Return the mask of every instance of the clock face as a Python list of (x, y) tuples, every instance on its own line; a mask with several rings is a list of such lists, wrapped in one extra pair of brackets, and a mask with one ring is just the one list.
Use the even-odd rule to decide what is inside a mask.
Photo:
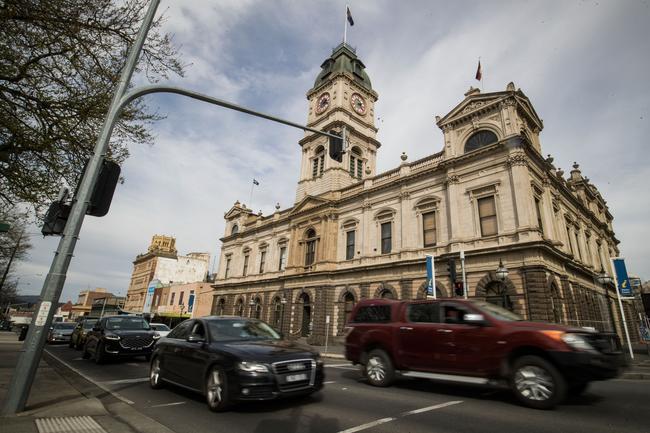
[(352, 108), (359, 114), (364, 115), (366, 111), (366, 103), (363, 97), (357, 93), (353, 93), (350, 99), (350, 100)]
[(330, 102), (330, 97), (329, 93), (323, 93), (319, 98), (316, 105), (316, 114), (320, 114), (324, 112), (329, 106)]

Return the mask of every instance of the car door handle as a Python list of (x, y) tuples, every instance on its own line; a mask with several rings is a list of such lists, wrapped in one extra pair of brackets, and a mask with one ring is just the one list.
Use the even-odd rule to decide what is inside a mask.
[(440, 333), (452, 333), (453, 331), (449, 329), (438, 329), (437, 332)]
[(400, 330), (405, 331), (410, 331), (414, 329), (411, 327), (402, 326), (401, 328), (400, 326)]

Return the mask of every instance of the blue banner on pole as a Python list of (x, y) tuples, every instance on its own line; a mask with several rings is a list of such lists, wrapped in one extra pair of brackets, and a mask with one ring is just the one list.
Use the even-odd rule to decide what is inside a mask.
[(427, 284), (427, 296), (434, 296), (434, 269), (433, 256), (427, 254), (426, 259)]
[(631, 283), (627, 272), (625, 263), (623, 258), (612, 258), (613, 265), (615, 274), (617, 287), (621, 296), (624, 297), (631, 297), (634, 295)]

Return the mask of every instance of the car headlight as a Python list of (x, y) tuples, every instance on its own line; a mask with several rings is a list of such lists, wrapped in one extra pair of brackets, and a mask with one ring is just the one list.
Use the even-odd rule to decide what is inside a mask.
[(564, 333), (561, 338), (564, 342), (572, 348), (577, 350), (584, 351), (595, 351), (594, 347), (589, 344), (583, 337), (578, 334), (570, 333)]
[(105, 338), (109, 340), (119, 340), (120, 338), (120, 336), (113, 334), (105, 334)]
[(157, 340), (161, 338), (160, 334), (156, 333), (154, 333), (153, 338), (155, 340)]
[(266, 365), (254, 362), (240, 362), (237, 364), (237, 368), (243, 371), (250, 372), (262, 373), (266, 373), (269, 371), (267, 366)]

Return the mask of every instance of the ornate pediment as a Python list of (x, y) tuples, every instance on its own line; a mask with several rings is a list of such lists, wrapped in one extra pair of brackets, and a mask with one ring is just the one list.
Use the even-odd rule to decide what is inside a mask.
[(229, 220), (237, 219), (238, 218), (243, 214), (247, 215), (252, 213), (253, 212), (249, 209), (245, 207), (238, 202), (236, 202), (230, 210), (224, 214), (224, 219)]
[(521, 90), (514, 90), (514, 84), (511, 83), (506, 91), (482, 94), (476, 90), (467, 92), (464, 100), (455, 107), (446, 115), (442, 118), (435, 121), (442, 130), (464, 123), (475, 121), (479, 118), (489, 115), (495, 111), (500, 110), (505, 106), (516, 106), (519, 115), (525, 119), (532, 129), (542, 130), (543, 125), (542, 121), (538, 116), (529, 100)]
[(330, 203), (332, 201), (325, 199), (311, 196), (307, 196), (294, 206), (294, 208), (290, 211), (289, 215), (294, 215), (305, 211), (314, 208), (318, 207), (324, 204)]

